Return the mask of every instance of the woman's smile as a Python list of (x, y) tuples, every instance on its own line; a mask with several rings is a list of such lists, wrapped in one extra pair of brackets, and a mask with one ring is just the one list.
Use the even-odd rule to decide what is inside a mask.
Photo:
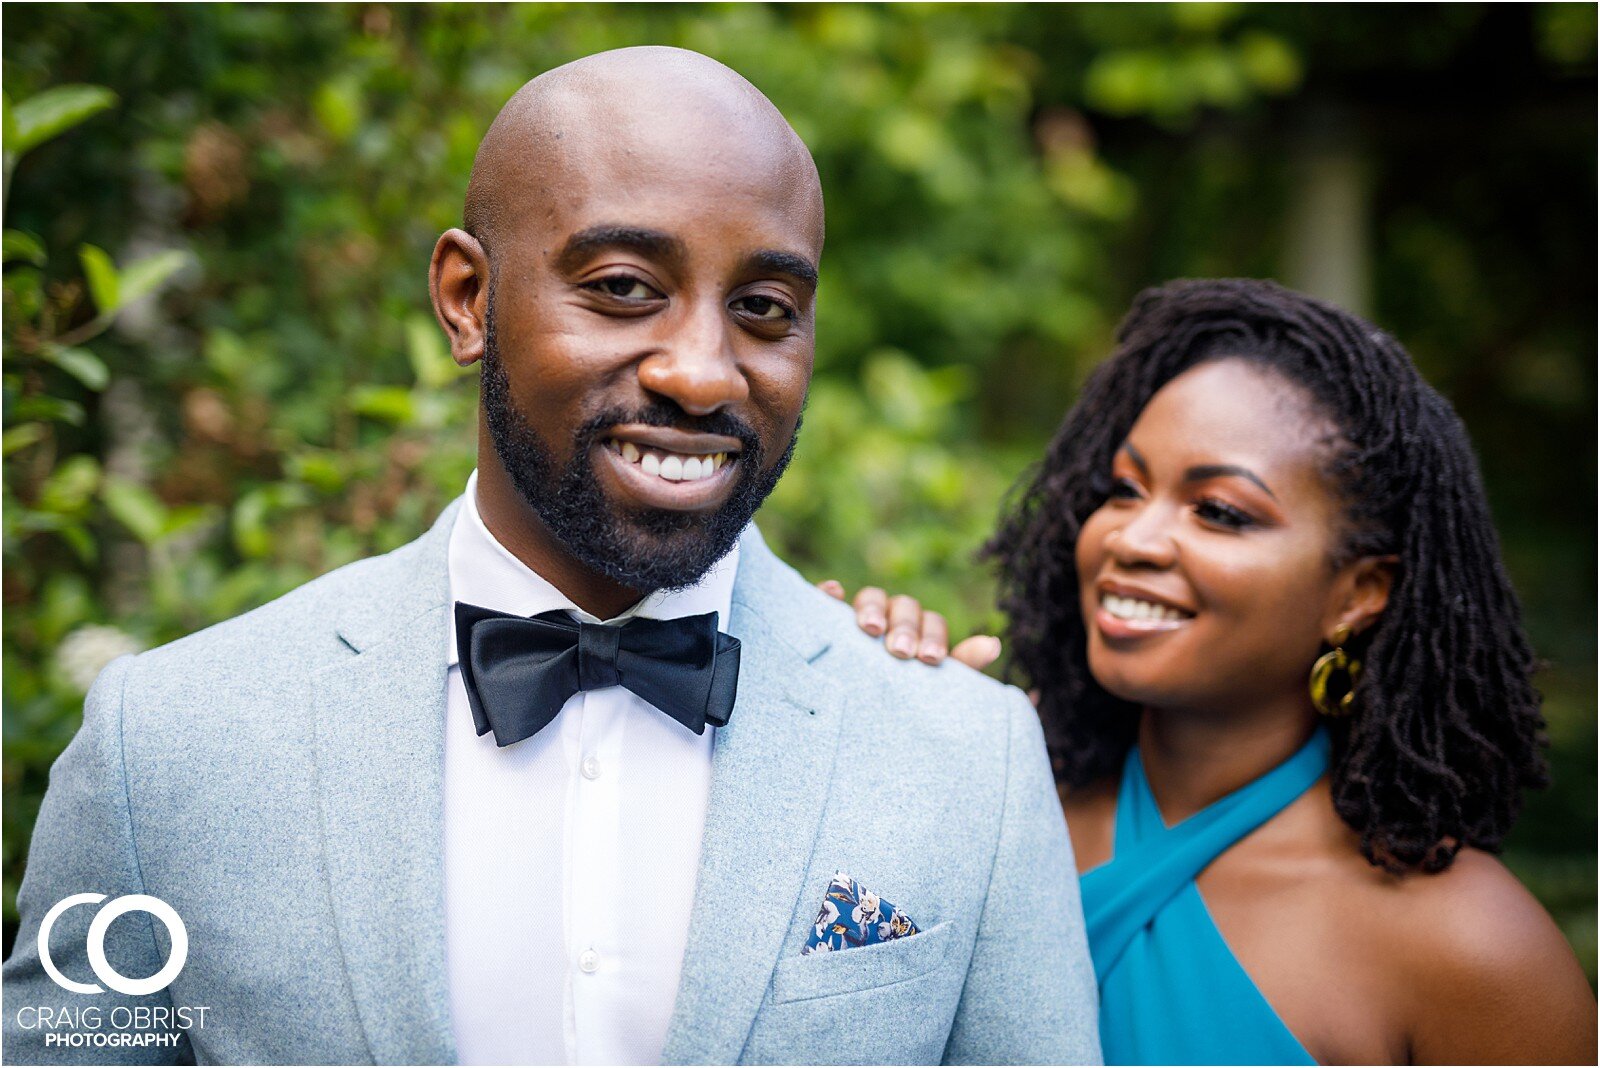
[(1333, 564), (1339, 503), (1323, 479), (1316, 434), (1306, 435), (1308, 401), (1282, 377), (1236, 358), (1201, 364), (1176, 377), (1153, 396), (1114, 458), (1109, 498), (1086, 519), (1076, 550), (1090, 667), (1097, 681), (1115, 696), (1149, 707), (1215, 711), (1264, 704), (1303, 705), (1304, 675), (1321, 642), (1324, 618), (1338, 582)]
[(1099, 604), (1093, 618), (1094, 626), (1107, 642), (1126, 642), (1171, 633), (1183, 627), (1195, 617), (1195, 612), (1160, 594), (1135, 585), (1103, 579), (1095, 586)]

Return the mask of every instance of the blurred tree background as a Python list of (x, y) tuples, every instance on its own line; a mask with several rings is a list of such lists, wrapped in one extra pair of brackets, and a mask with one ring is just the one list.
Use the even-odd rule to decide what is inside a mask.
[(4, 911), (9, 948), (17, 883), (49, 765), (77, 728), (85, 687), (109, 657), (173, 639), (257, 605), (329, 569), (413, 539), (460, 489), (473, 465), (476, 377), (453, 366), (427, 306), (426, 265), (436, 234), (457, 223), (475, 147), (500, 104), (533, 73), (594, 51), (638, 43), (681, 44), (725, 61), (765, 90), (814, 149), (829, 208), (816, 374), (799, 455), (761, 519), (770, 540), (809, 575), (904, 588), (949, 611), (958, 631), (998, 628), (991, 579), (971, 562), (1008, 488), (1042, 447), (1136, 291), (1174, 276), (1266, 275), (1361, 310), (1401, 338), (1472, 429), (1534, 641), (1544, 656), (1556, 786), (1531, 801), (1507, 858), (1558, 918), (1593, 977), (1595, 958), (1595, 632), (1596, 14), (1592, 5), (1359, 5), (767, 6), (13, 5), (5, 8), (4, 527)]

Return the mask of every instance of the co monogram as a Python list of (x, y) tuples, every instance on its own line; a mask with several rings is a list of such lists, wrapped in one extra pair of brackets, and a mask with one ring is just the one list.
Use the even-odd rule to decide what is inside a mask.
[[(145, 995), (162, 990), (175, 979), (185, 964), (188, 950), (188, 935), (183, 921), (171, 906), (150, 895), (134, 894), (118, 897), (101, 909), (91, 922), (87, 935), (87, 957), (93, 972), (106, 987), (129, 996)], [(144, 911), (161, 920), (167, 929), (171, 942), (171, 952), (165, 965), (153, 975), (144, 979), (131, 979), (118, 973), (106, 958), (104, 943), (107, 931), (114, 920), (130, 911)], [(105, 894), (81, 893), (62, 899), (45, 914), (38, 935), (38, 949), (41, 963), (49, 976), (64, 989), (83, 994), (102, 993), (103, 987), (92, 983), (81, 983), (66, 978), (53, 963), (49, 951), (49, 935), (54, 922), (70, 908), (82, 904), (95, 904), (106, 900)]]

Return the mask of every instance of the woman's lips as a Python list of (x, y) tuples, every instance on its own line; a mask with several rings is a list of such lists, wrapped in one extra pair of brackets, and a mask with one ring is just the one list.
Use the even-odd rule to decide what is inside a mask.
[(1173, 632), (1184, 627), (1194, 618), (1194, 614), (1162, 602), (1113, 589), (1101, 589), (1094, 617), (1095, 624), (1107, 640), (1128, 640)]

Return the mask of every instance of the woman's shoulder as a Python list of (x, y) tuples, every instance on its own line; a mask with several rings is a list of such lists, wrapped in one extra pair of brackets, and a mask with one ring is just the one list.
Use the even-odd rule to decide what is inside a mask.
[(1415, 872), (1397, 878), (1369, 865), (1367, 904), (1381, 906), (1358, 910), (1382, 942), (1392, 947), (1392, 960), (1413, 1000), (1409, 1013), (1415, 1061), (1456, 1061), (1494, 1049), (1513, 1060), (1593, 1061), (1595, 1053), (1595, 1001), (1582, 969), (1558, 926), (1534, 897), (1498, 858), (1477, 849), (1463, 848), (1448, 868), (1434, 873)]
[(1374, 917), (1391, 926), (1390, 936), (1424, 958), (1433, 972), (1451, 963), (1470, 973), (1490, 974), (1513, 967), (1530, 956), (1545, 960), (1556, 950), (1571, 953), (1558, 927), (1535, 898), (1497, 857), (1475, 848), (1462, 848), (1448, 867), (1435, 873), (1415, 872), (1396, 878), (1368, 864), (1369, 880), (1395, 907)]
[(1540, 904), (1499, 859), (1484, 851), (1463, 847), (1448, 867), (1438, 872), (1410, 871), (1399, 876), (1370, 863), (1360, 853), (1352, 832), (1340, 862), (1321, 869), (1339, 883), (1336, 897), (1346, 904), (1347, 922), (1357, 923), (1394, 948), (1397, 963), (1414, 959), (1431, 975), (1449, 966), (1474, 974), (1490, 974), (1512, 967), (1518, 959), (1567, 948), (1562, 934)]

